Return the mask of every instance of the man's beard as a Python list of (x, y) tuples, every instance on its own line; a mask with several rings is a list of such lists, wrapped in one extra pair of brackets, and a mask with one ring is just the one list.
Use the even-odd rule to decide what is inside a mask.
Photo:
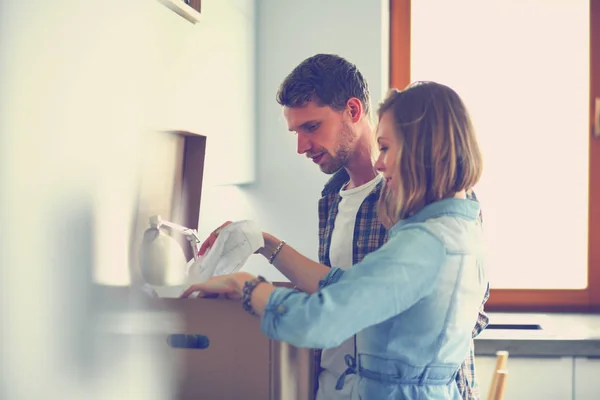
[(354, 134), (351, 129), (347, 124), (343, 124), (340, 134), (340, 141), (336, 150), (335, 151), (335, 156), (327, 152), (330, 158), (329, 161), (320, 165), (321, 171), (327, 174), (334, 174), (342, 168), (345, 167), (351, 152), (351, 145)]

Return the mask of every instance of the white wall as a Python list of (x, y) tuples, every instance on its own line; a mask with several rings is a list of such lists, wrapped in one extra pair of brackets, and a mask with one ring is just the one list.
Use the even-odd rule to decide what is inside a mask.
[[(275, 100), (275, 94), (280, 83), (291, 70), (304, 59), (318, 53), (335, 53), (355, 63), (369, 82), (374, 107), (380, 102), (388, 88), (388, 0), (367, 0), (258, 0), (257, 5), (257, 119), (257, 182), (241, 188), (241, 193), (247, 197), (249, 205), (265, 230), (287, 241), (299, 251), (316, 260), (318, 249), (318, 225), (317, 204), (323, 185), (328, 178), (307, 158), (296, 153), (296, 137), (288, 132), (280, 107)], [(270, 279), (282, 279), (280, 275), (261, 257), (252, 257), (245, 268), (250, 271), (263, 274)]]

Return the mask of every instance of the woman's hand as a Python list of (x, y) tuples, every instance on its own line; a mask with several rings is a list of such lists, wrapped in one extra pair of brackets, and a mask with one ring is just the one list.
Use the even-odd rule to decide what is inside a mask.
[(184, 291), (180, 297), (185, 299), (195, 292), (199, 292), (198, 297), (207, 297), (212, 294), (216, 295), (223, 294), (227, 299), (237, 300), (241, 299), (243, 290), (244, 283), (254, 277), (247, 273), (241, 272), (239, 273), (215, 277), (214, 277), (203, 283), (191, 285), (188, 289)]
[(223, 228), (232, 223), (232, 221), (227, 221), (224, 223), (212, 232), (209, 236), (202, 244), (199, 250), (198, 255), (199, 256), (201, 256), (205, 254), (208, 249), (210, 249), (217, 239), (219, 233)]

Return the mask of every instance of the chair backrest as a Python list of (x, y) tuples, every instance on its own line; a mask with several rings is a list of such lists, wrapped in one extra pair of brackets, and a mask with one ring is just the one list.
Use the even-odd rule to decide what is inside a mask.
[(488, 394), (488, 400), (501, 400), (503, 399), (506, 382), (506, 379), (508, 372), (506, 368), (509, 354), (508, 351), (498, 351), (496, 354), (496, 364), (493, 377)]
[(508, 374), (508, 370), (497, 370), (494, 374), (495, 385), (494, 386), (494, 391), (489, 398), (489, 400), (504, 400), (504, 395), (506, 383), (506, 379)]

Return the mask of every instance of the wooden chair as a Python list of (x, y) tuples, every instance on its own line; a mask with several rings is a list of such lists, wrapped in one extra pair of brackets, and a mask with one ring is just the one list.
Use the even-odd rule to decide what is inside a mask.
[(508, 372), (506, 368), (509, 354), (507, 351), (498, 351), (496, 354), (496, 364), (493, 377), (488, 394), (488, 400), (503, 400), (507, 376)]

